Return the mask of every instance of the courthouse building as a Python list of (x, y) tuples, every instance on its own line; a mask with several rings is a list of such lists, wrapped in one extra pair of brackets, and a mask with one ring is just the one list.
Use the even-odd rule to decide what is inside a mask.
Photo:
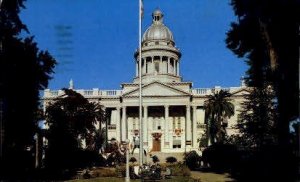
[[(135, 77), (131, 83), (121, 83), (121, 90), (112, 90), (92, 89), (93, 90), (75, 89), (91, 102), (98, 102), (105, 107), (108, 115), (108, 140), (115, 139), (119, 141), (124, 141), (128, 138), (132, 145), (138, 145), (139, 141), (139, 71), (142, 71), (142, 84), (143, 132), (143, 144), (147, 152), (154, 151), (166, 153), (178, 153), (199, 148), (199, 140), (204, 134), (206, 128), (205, 123), (204, 101), (208, 99), (208, 96), (222, 89), (229, 91), (232, 95), (232, 102), (235, 107), (235, 115), (228, 119), (228, 124), (227, 133), (231, 135), (234, 131), (233, 126), (236, 123), (241, 103), (247, 93), (247, 89), (243, 83), (238, 87), (222, 88), (218, 86), (211, 88), (192, 88), (192, 82), (185, 82), (180, 74), (181, 52), (175, 45), (175, 41), (172, 33), (169, 29), (163, 22), (163, 13), (159, 10), (155, 10), (152, 15), (153, 20), (152, 23), (144, 33), (142, 39), (142, 69), (138, 70), (139, 53), (138, 49), (134, 54), (136, 67)], [(47, 89), (44, 93), (44, 104), (45, 106), (55, 98), (63, 94), (63, 90), (53, 90)], [(74, 85), (70, 82), (70, 89)]]

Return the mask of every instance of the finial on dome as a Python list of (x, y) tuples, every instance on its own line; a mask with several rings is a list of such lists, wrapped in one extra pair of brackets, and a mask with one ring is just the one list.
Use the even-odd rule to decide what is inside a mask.
[(72, 78), (69, 82), (69, 89), (73, 89), (72, 90), (74, 89), (74, 84)]
[(163, 21), (163, 14), (159, 8), (157, 8), (152, 14), (154, 24), (155, 23), (162, 23)]

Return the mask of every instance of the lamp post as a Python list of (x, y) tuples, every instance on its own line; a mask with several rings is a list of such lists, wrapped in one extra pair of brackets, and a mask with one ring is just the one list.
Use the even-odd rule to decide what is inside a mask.
[(126, 182), (130, 182), (129, 171), (129, 144), (130, 140), (128, 139), (126, 139), (126, 175), (125, 180)]

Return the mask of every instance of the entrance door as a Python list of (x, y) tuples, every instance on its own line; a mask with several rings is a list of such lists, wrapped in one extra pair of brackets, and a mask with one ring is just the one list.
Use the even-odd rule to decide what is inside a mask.
[(161, 140), (159, 139), (153, 139), (153, 146), (152, 151), (161, 151)]

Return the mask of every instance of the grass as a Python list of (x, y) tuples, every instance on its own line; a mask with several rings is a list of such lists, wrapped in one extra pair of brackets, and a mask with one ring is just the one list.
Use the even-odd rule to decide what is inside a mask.
[[(125, 180), (124, 178), (108, 177), (101, 177), (97, 178), (87, 179), (69, 180), (68, 182), (124, 182)], [(170, 179), (160, 180), (163, 182), (193, 182), (192, 178), (188, 177), (178, 176), (179, 177), (175, 176), (177, 177), (173, 177)], [(130, 181), (135, 182), (141, 181), (139, 179), (135, 180), (131, 179)]]
[(194, 179), (200, 179), (201, 182), (234, 182), (235, 180), (229, 177), (231, 176), (227, 173), (221, 174), (219, 174), (211, 172), (205, 172), (195, 171), (191, 171), (191, 177)]

